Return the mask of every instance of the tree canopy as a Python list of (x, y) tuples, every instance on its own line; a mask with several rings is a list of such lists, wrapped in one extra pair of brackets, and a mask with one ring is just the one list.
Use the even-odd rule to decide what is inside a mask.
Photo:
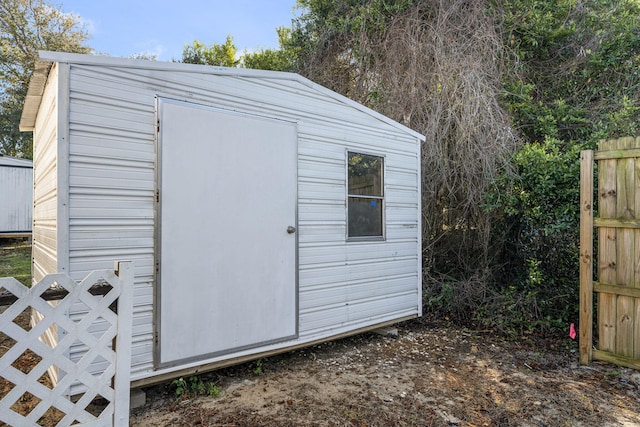
[(240, 62), (242, 67), (254, 69), (258, 69), (280, 71), (289, 71), (293, 69), (296, 58), (296, 52), (291, 43), (291, 29), (287, 27), (280, 27), (276, 29), (278, 36), (279, 48), (275, 49), (261, 49), (251, 52), (244, 51)]
[[(640, 121), (640, 4), (637, 0), (545, 1), (505, 0), (500, 3), (500, 27), (504, 45), (514, 72), (503, 83), (502, 104), (509, 113), (511, 122), (522, 138), (524, 144), (512, 161), (516, 174), (512, 181), (497, 184), (497, 190), (488, 198), (492, 207), (503, 212), (504, 248), (494, 269), (501, 294), (508, 295), (503, 306), (519, 317), (520, 327), (536, 327), (541, 324), (563, 326), (576, 319), (578, 307), (579, 173), (579, 154), (581, 149), (594, 148), (598, 140), (638, 134)], [(509, 289), (515, 285), (516, 293)]]
[(0, 0), (0, 154), (31, 158), (32, 154), (32, 142), (31, 135), (19, 132), (18, 126), (29, 81), (37, 56), (38, 50), (45, 50), (87, 53), (92, 50), (84, 45), (87, 35), (77, 16), (65, 13), (54, 6), (42, 0)]
[(238, 65), (240, 61), (236, 58), (237, 48), (234, 43), (232, 35), (228, 35), (224, 44), (213, 43), (212, 45), (208, 46), (201, 42), (196, 40), (190, 45), (185, 45), (183, 50), (182, 61), (184, 63), (210, 65), (219, 66), (234, 67)]
[(184, 46), (181, 62), (188, 63), (232, 67), (238, 67), (279, 71), (287, 71), (292, 69), (296, 57), (295, 50), (291, 48), (291, 29), (287, 27), (280, 27), (276, 29), (280, 47), (276, 49), (258, 49), (254, 51), (245, 51), (238, 55), (238, 50), (231, 35), (228, 35), (224, 44), (213, 43), (209, 46), (197, 40), (190, 45)]
[(573, 0), (543, 1), (503, 0), (502, 5), (502, 29), (505, 42), (511, 50), (511, 58), (518, 68), (518, 78), (507, 80), (505, 87), (505, 105), (512, 114), (513, 122), (528, 141), (543, 141), (547, 137), (592, 144), (599, 139), (636, 134), (638, 130), (640, 114), (640, 3), (636, 0), (593, 0), (586, 2)]

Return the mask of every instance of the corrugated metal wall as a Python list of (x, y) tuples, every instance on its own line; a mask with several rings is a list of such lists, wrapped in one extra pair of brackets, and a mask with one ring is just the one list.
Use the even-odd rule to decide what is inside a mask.
[(48, 84), (43, 95), (40, 107), (42, 114), (38, 114), (34, 136), (33, 169), (34, 179), (34, 193), (32, 254), (34, 262), (32, 270), (34, 283), (40, 281), (47, 273), (58, 272), (58, 244), (57, 240), (58, 220), (58, 178), (57, 161), (58, 111), (57, 107), (58, 99), (58, 67), (54, 67), (50, 72)]
[[(143, 90), (132, 87), (125, 75), (117, 79), (102, 72), (111, 73), (108, 69), (72, 66), (70, 83), (69, 140), (69, 258), (70, 274), (76, 281), (94, 269), (111, 268), (115, 259), (134, 261), (135, 277), (132, 362), (132, 374), (150, 371), (153, 367), (153, 281), (155, 272), (154, 259), (155, 143), (155, 120), (154, 93), (147, 88)], [(83, 354), (85, 348), (73, 347), (71, 356)]]
[[(49, 74), (49, 82), (42, 97), (40, 108), (42, 114), (38, 115), (34, 134), (33, 155), (33, 177), (34, 183), (33, 198), (34, 202), (33, 211), (32, 252), (32, 284), (38, 283), (48, 273), (58, 272), (58, 244), (57, 240), (58, 220), (58, 171), (57, 167), (58, 103), (58, 67), (54, 67)], [(53, 347), (59, 339), (57, 326), (46, 330), (42, 337), (43, 341)], [(48, 371), (53, 380), (57, 382), (59, 378), (58, 368), (51, 366)], [(32, 309), (32, 323), (38, 323), (42, 318), (42, 314)]]
[(21, 162), (20, 159), (10, 159), (2, 157), (0, 160), (0, 235), (3, 233), (26, 233), (31, 232), (32, 227), (33, 185), (33, 171), (28, 161)]
[[(132, 379), (148, 377), (153, 365), (154, 192), (155, 166), (155, 96), (159, 95), (226, 108), (299, 121), (299, 241), (300, 343), (362, 327), (420, 313), (419, 184), (419, 143), (417, 138), (324, 93), (316, 87), (289, 79), (230, 76), (142, 69), (72, 65), (70, 82), (69, 159), (69, 263), (71, 276), (78, 279), (94, 269), (111, 267), (114, 259), (129, 259), (135, 262), (134, 340)], [(346, 154), (347, 148), (385, 156), (386, 224), (386, 242), (346, 242)], [(185, 144), (184, 149), (198, 155), (197, 146)]]

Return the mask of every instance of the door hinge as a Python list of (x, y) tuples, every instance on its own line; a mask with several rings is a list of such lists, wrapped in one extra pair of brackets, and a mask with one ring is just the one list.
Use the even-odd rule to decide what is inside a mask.
[(157, 133), (161, 132), (160, 131), (160, 121), (158, 118), (157, 123)]
[(156, 203), (159, 203), (159, 190), (156, 190), (155, 199), (156, 197)]

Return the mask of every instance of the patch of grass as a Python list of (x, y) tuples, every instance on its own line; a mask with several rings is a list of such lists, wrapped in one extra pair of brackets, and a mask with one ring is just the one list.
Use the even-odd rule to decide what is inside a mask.
[(26, 242), (20, 241), (8, 241), (6, 242), (0, 242), (0, 277), (13, 277), (27, 286), (31, 286), (31, 245)]

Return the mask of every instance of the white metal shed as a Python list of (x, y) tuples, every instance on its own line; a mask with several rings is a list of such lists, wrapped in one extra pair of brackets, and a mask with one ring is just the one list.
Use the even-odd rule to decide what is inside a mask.
[[(48, 52), (41, 52), (23, 112), (21, 129), (34, 131), (35, 221), (33, 249), (35, 281), (50, 272), (62, 271), (79, 280), (92, 269), (110, 268), (116, 258), (135, 261), (135, 295), (132, 360), (132, 387), (141, 386), (176, 376), (232, 364), (382, 326), (421, 315), (420, 145), (424, 137), (400, 124), (296, 74)], [(70, 357), (78, 357), (85, 349), (74, 348)]]
[(33, 187), (33, 162), (28, 159), (24, 159), (0, 155), (0, 238), (5, 237), (17, 237), (30, 236), (32, 229)]

